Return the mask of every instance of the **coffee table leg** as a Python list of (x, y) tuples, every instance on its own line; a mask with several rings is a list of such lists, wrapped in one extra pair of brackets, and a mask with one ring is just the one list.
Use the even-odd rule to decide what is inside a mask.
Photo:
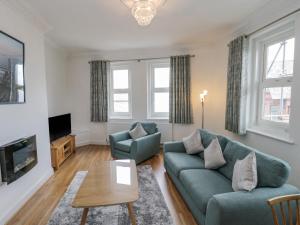
[(135, 215), (133, 211), (133, 204), (131, 203), (127, 203), (129, 214), (129, 215), (132, 225), (136, 225), (136, 219)]
[(87, 216), (88, 214), (89, 208), (84, 208), (84, 210), (82, 216), (81, 222), (80, 225), (85, 225), (86, 223)]

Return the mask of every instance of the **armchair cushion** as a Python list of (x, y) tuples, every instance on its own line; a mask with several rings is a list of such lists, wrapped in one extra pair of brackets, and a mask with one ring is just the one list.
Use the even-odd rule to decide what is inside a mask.
[[(144, 129), (148, 134), (148, 135), (153, 134), (157, 132), (158, 132), (158, 131), (156, 123), (152, 122), (141, 122), (141, 124)], [(133, 124), (132, 125), (130, 129), (131, 130), (135, 128), (138, 122), (137, 122)]]
[(133, 141), (132, 139), (127, 139), (129, 140), (120, 141), (116, 143), (115, 147), (119, 150), (126, 152), (130, 153), (128, 152), (130, 152), (131, 145)]
[(206, 213), (207, 206), (209, 201), (214, 195), (224, 193), (232, 192), (233, 190), (231, 186), (231, 181), (216, 171), (204, 169), (194, 169), (190, 170), (184, 170), (180, 172), (179, 178), (188, 192), (195, 203), (202, 213)]
[(142, 123), (137, 123), (137, 125), (133, 129), (129, 131), (129, 133), (132, 138), (133, 139), (135, 140), (139, 138), (143, 137), (147, 135), (147, 132), (146, 132), (141, 124)]
[(185, 153), (173, 152), (168, 152), (166, 153), (165, 154), (164, 159), (169, 166), (173, 173), (177, 176), (179, 176), (180, 171), (188, 169), (204, 169), (204, 161), (197, 155), (189, 155)]

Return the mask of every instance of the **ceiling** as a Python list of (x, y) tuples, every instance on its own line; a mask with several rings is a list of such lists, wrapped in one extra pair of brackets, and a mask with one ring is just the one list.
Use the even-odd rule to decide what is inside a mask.
[(47, 34), (53, 41), (69, 50), (76, 51), (116, 50), (123, 49), (152, 48), (179, 46), (195, 46), (214, 42), (227, 33), (241, 21), (268, 2), (270, 0), (167, 0), (166, 4), (159, 9), (156, 16), (148, 27), (140, 27), (136, 22), (132, 16), (129, 9), (119, 0), (22, 0), (37, 14), (44, 19), (47, 24), (51, 27)]

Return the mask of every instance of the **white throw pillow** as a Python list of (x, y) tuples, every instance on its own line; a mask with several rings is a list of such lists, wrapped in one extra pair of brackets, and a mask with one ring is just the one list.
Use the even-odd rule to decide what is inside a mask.
[(187, 154), (196, 154), (201, 152), (204, 151), (204, 148), (202, 144), (200, 132), (201, 131), (197, 130), (194, 132), (189, 136), (182, 139), (186, 150)]
[(144, 129), (141, 123), (137, 123), (136, 127), (130, 131), (129, 132), (129, 133), (133, 140), (135, 140), (139, 138), (143, 137), (147, 135), (147, 133)]
[(226, 162), (223, 156), (223, 153), (221, 147), (217, 138), (216, 138), (212, 140), (208, 147), (204, 150), (204, 154), (205, 168), (210, 169), (217, 169), (222, 166), (226, 164)]
[(240, 191), (242, 190), (251, 191), (256, 188), (258, 180), (257, 175), (257, 170), (256, 157), (255, 152), (252, 152), (242, 160), (237, 160), (234, 166), (232, 181), (232, 187), (234, 191)]

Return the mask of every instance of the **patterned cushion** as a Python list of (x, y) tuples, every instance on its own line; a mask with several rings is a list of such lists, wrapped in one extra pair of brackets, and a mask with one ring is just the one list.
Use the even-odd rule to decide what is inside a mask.
[[(203, 148), (207, 148), (213, 139), (217, 137), (222, 150), (223, 151), (224, 151), (227, 144), (230, 140), (228, 138), (221, 135), (218, 135), (213, 133), (206, 130), (204, 130), (200, 129), (200, 132), (203, 146), (205, 147)], [(204, 159), (204, 152), (200, 153), (200, 157), (203, 159)]]
[[(144, 129), (149, 135), (152, 134), (156, 133), (158, 131), (157, 126), (157, 124), (153, 122), (141, 122), (142, 125)], [(134, 129), (139, 122), (134, 123), (131, 127), (130, 130)]]
[(147, 133), (144, 129), (140, 123), (137, 123), (136, 127), (133, 129), (129, 131), (129, 136), (130, 134), (131, 138), (135, 140), (139, 138), (143, 137), (147, 135)]

